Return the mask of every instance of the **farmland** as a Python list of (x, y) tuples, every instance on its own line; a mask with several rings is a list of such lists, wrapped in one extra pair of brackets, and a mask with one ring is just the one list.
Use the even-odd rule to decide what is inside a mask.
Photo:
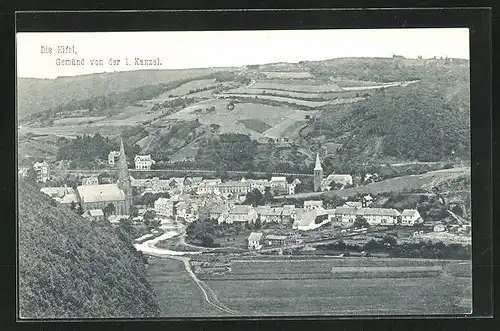
[(313, 76), (311, 73), (307, 72), (303, 72), (273, 71), (265, 71), (267, 72), (262, 72), (262, 74), (266, 75), (267, 78), (271, 78), (271, 79), (275, 78), (282, 79), (297, 79), (312, 78)]
[(328, 92), (339, 92), (343, 90), (337, 85), (332, 83), (331, 84), (311, 85), (287, 84), (267, 82), (257, 82), (250, 87), (257, 89), (278, 90), (296, 92), (307, 92), (311, 93)]
[[(313, 259), (309, 258), (274, 256), (260, 258), (243, 256), (236, 260), (231, 261), (231, 274), (233, 278), (223, 275), (198, 274), (199, 278), (214, 292), (220, 303), (245, 315), (321, 315), (420, 314), (445, 314), (466, 313), (470, 311), (471, 285), (470, 262), (410, 259), (355, 258), (339, 259), (317, 257)], [(181, 271), (181, 266), (171, 261), (154, 260), (150, 264), (149, 271), (158, 297), (165, 302), (163, 312), (166, 316), (218, 316), (202, 302), (191, 279)], [(432, 267), (444, 270), (439, 276), (420, 274), (391, 278), (379, 273), (385, 269), (389, 272), (399, 267), (410, 268)], [(370, 277), (331, 277), (333, 270), (340, 274), (344, 272), (341, 268), (361, 270), (376, 267), (380, 277), (376, 273)]]

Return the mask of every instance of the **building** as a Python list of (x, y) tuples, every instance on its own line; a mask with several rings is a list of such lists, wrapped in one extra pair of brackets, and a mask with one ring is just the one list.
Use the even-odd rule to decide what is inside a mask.
[(49, 179), (50, 175), (50, 168), (47, 162), (43, 161), (44, 162), (37, 162), (33, 164), (33, 168), (36, 173), (36, 179), (38, 182), (42, 182), (44, 183)]
[(295, 220), (296, 216), (296, 209), (295, 205), (285, 205), (283, 206), (282, 217), (282, 222), (287, 223), (293, 222)]
[(342, 207), (351, 208), (362, 208), (363, 206), (362, 202), (360, 201), (346, 201), (342, 206)]
[(54, 200), (64, 205), (70, 206), (72, 202), (73, 203), (77, 203), (79, 201), (76, 193), (74, 189), (70, 187), (45, 187), (40, 189), (41, 192), (49, 196)]
[(103, 209), (92, 209), (84, 212), (83, 217), (88, 219), (92, 221), (99, 221), (104, 220), (104, 214), (102, 210)]
[(261, 206), (256, 208), (258, 214), (261, 222), (264, 223), (281, 223), (282, 219), (282, 215), (283, 209), (282, 207), (277, 207)]
[(436, 224), (438, 225), (434, 225), (433, 230), (435, 232), (445, 232), (446, 230), (446, 226), (442, 224)]
[(280, 247), (284, 246), (287, 242), (287, 236), (283, 235), (267, 235), (265, 238), (267, 243), (269, 246)]
[(271, 189), (274, 194), (287, 194), (288, 192), (288, 187), (286, 179), (286, 177), (282, 176), (273, 176), (275, 177), (271, 177), (270, 181)]
[(220, 203), (213, 206), (209, 209), (209, 218), (214, 220), (218, 220), (221, 215), (224, 214), (228, 214), (230, 210), (229, 206), (223, 203)]
[(146, 154), (148, 155), (136, 155), (134, 159), (135, 167), (136, 170), (150, 170), (152, 165), (156, 162), (152, 159), (150, 154)]
[(115, 165), (116, 157), (117, 159), (120, 155), (120, 152), (118, 151), (110, 151), (110, 153), (108, 155), (108, 165), (114, 167)]
[(155, 201), (154, 205), (154, 209), (157, 215), (167, 217), (174, 217), (175, 213), (174, 206), (176, 202), (171, 200), (172, 199), (164, 198), (159, 198)]
[(322, 191), (323, 171), (320, 160), (319, 153), (317, 153), (316, 158), (316, 160), (314, 170), (314, 192), (318, 192)]
[(254, 223), (258, 217), (257, 211), (252, 206), (244, 205), (234, 205), (231, 209), (225, 221), (225, 222), (230, 224), (235, 223)]
[(114, 184), (83, 185), (77, 187), (77, 197), (84, 210), (99, 209), (103, 210), (109, 205), (113, 206), (116, 214), (125, 215), (129, 215), (132, 204), (132, 188), (128, 171), (125, 153), (122, 140), (121, 139), (118, 167), (118, 183)]
[(297, 209), (297, 215), (292, 228), (296, 230), (308, 231), (316, 229), (330, 222), (328, 215), (325, 210), (321, 207), (318, 208), (308, 209)]
[(261, 243), (260, 242), (262, 238), (263, 234), (264, 233), (258, 232), (253, 232), (249, 235), (248, 240), (248, 249), (255, 250), (261, 249), (262, 247)]
[(220, 193), (219, 186), (222, 182), (221, 179), (205, 179), (198, 185), (196, 193), (199, 195), (219, 195)]
[(411, 226), (422, 221), (421, 217), (418, 211), (413, 209), (404, 209), (402, 213), (401, 214), (401, 224)]
[(125, 192), (116, 184), (102, 184), (98, 185), (83, 185), (77, 187), (77, 198), (84, 210), (101, 209), (101, 210), (105, 208), (111, 203), (114, 207), (116, 214), (125, 215), (129, 215), (129, 206), (127, 206)]
[(321, 207), (323, 207), (323, 201), (321, 200), (307, 200), (309, 201), (304, 201), (304, 208), (305, 210), (309, 210)]
[(322, 181), (322, 190), (327, 191), (337, 187), (340, 189), (353, 184), (353, 179), (351, 175), (347, 174), (331, 174), (327, 176), (327, 178)]
[(371, 225), (392, 225), (397, 224), (401, 216), (401, 215), (398, 211), (394, 209), (382, 208), (361, 208), (343, 207), (339, 207), (334, 211), (338, 221), (345, 223), (354, 223), (357, 217), (363, 217)]
[(125, 201), (124, 212), (128, 215), (133, 204), (132, 189), (130, 177), (128, 169), (124, 147), (122, 138), (120, 141), (120, 151), (118, 167), (119, 167), (118, 174), (118, 187), (124, 192), (125, 196)]
[(99, 184), (98, 177), (96, 176), (90, 176), (92, 177), (83, 178), (82, 181), (82, 185), (97, 185)]
[(301, 182), (298, 178), (294, 179), (292, 183), (288, 184), (288, 194), (291, 195), (295, 194), (297, 185), (299, 185)]
[(231, 194), (232, 195), (245, 195), (252, 190), (251, 187), (250, 183), (245, 181), (229, 181), (219, 184), (219, 190), (220, 194), (227, 195)]

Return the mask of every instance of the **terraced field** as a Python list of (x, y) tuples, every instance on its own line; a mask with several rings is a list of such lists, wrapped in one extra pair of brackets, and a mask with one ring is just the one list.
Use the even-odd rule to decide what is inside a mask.
[(326, 92), (338, 92), (343, 90), (336, 84), (309, 85), (305, 85), (280, 83), (264, 82), (256, 81), (251, 87), (255, 89), (278, 90), (286, 91), (305, 92), (313, 93)]

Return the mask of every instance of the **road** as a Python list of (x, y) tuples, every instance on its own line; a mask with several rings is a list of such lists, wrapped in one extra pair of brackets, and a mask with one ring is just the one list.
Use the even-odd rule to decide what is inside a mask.
[[(177, 172), (184, 173), (188, 172), (194, 174), (216, 174), (221, 172), (214, 170), (192, 169), (157, 169), (147, 170), (129, 169), (129, 173), (162, 173)], [(56, 173), (93, 174), (98, 174), (106, 172), (117, 172), (118, 169), (110, 169), (100, 169), (96, 170), (82, 169), (51, 169), (51, 172)], [(266, 172), (252, 172), (252, 174), (260, 176), (265, 176), (269, 175), (276, 176), (299, 177), (313, 177), (313, 174), (293, 173), (272, 173), (270, 174)], [(224, 172), (234, 175), (241, 175), (243, 176), (248, 174), (248, 171), (234, 171), (230, 170)]]

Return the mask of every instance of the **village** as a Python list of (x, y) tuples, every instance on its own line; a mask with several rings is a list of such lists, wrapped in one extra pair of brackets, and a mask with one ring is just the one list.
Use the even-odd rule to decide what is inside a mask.
[[(244, 178), (227, 180), (200, 177), (134, 178), (129, 173), (122, 142), (121, 151), (110, 151), (108, 161), (109, 169), (117, 169), (119, 177), (116, 183), (100, 183), (97, 175), (84, 176), (76, 188), (68, 186), (56, 187), (42, 187), (41, 191), (59, 203), (79, 212), (82, 216), (91, 221), (107, 220), (113, 224), (118, 224), (125, 219), (132, 220), (134, 224), (148, 223), (161, 228), (163, 224), (181, 223), (185, 226), (199, 222), (208, 222), (222, 229), (217, 236), (208, 240), (197, 238), (188, 238), (189, 243), (206, 247), (234, 247), (251, 251), (283, 253), (283, 249), (315, 250), (315, 246), (341, 241), (363, 246), (371, 240), (383, 238), (387, 233), (395, 234), (399, 241), (408, 243), (426, 240), (454, 243), (469, 244), (471, 227), (469, 222), (450, 211), (446, 221), (429, 222), (424, 220), (417, 209), (376, 208), (376, 198), (369, 194), (353, 199), (344, 197), (332, 208), (319, 199), (299, 201), (293, 204), (273, 197), (294, 195), (297, 187), (302, 182), (297, 178), (288, 178), (284, 176), (272, 176), (268, 179), (258, 179)], [(333, 188), (341, 190), (354, 182), (350, 174), (332, 174), (324, 176), (320, 158), (318, 153), (313, 171), (315, 192), (329, 191)], [(37, 181), (44, 185), (50, 178), (50, 168), (47, 162), (40, 162), (33, 165)], [(134, 162), (136, 170), (148, 171), (155, 162), (150, 155), (135, 155)]]

